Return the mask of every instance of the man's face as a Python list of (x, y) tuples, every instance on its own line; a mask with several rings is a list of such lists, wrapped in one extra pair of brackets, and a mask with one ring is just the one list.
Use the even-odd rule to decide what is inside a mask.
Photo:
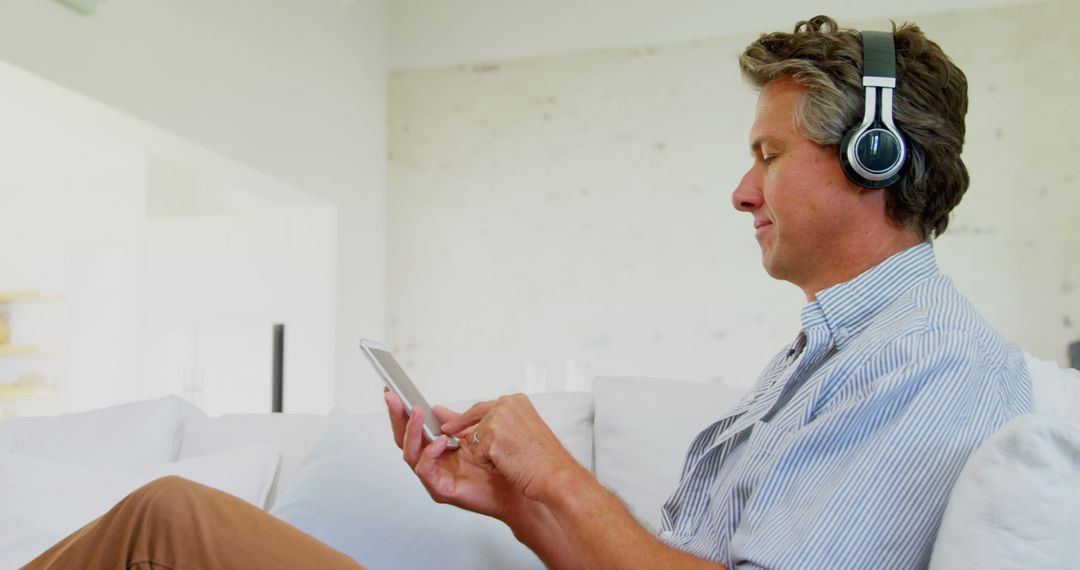
[(755, 120), (750, 133), (750, 144), (754, 162), (733, 193), (732, 201), (735, 208), (752, 214), (757, 241), (761, 247), (763, 266), (772, 277), (789, 281), (803, 288), (809, 298), (818, 291), (838, 282), (844, 271), (844, 257), (850, 252), (851, 240), (861, 239), (852, 223), (858, 213), (861, 189), (846, 178), (841, 169), (836, 148), (820, 146), (803, 136), (796, 128), (795, 114), (805, 89), (790, 79), (779, 79), (767, 84), (759, 95)]

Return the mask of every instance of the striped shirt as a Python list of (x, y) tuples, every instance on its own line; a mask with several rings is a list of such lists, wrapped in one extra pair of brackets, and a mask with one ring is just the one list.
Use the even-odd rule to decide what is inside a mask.
[(1011, 418), (1031, 410), (1031, 387), (1021, 350), (1001, 339), (937, 269), (931, 244), (924, 243), (894, 255), (854, 279), (822, 291), (801, 312), (802, 329), (796, 339), (770, 362), (754, 387), (733, 410), (700, 433), (691, 443), (677, 488), (662, 508), (661, 538), (670, 545), (733, 568), (885, 569), (926, 567), (949, 492), (964, 463), (979, 443)]

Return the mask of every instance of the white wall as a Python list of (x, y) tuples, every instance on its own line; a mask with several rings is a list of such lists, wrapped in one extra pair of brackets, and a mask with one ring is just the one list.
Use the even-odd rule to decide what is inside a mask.
[(905, 2), (854, 2), (850, 0), (819, 0), (811, 5), (797, 0), (771, 1), (767, 8), (740, 0), (546, 0), (542, 2), (518, 0), (395, 0), (389, 3), (388, 61), (391, 68), (437, 67), (456, 64), (507, 60), (544, 55), (570, 53), (605, 48), (620, 48), (663, 44), (752, 33), (775, 29), (788, 31), (794, 22), (819, 14), (829, 14), (843, 21), (902, 19), (929, 13), (967, 10), (1014, 4), (1032, 4), (1042, 0), (909, 0)]
[[(615, 0), (533, 3), (484, 0), (232, 1), (109, 0), (94, 17), (79, 16), (53, 1), (0, 3), (0, 58), (109, 105), (86, 113), (56, 108), (54, 91), (33, 88), (20, 95), (20, 105), (151, 148), (143, 163), (150, 192), (120, 207), (145, 208), (151, 218), (243, 212), (252, 204), (247, 187), (280, 204), (308, 204), (293, 188), (324, 196), (337, 208), (333, 302), (336, 402), (353, 409), (379, 406), (377, 382), (355, 349), (356, 337), (381, 335), (385, 323), (419, 376), (439, 379), (433, 400), (516, 389), (582, 386), (593, 373), (635, 373), (747, 382), (771, 348), (790, 337), (800, 299), (789, 287), (762, 279), (744, 222), (728, 210), (726, 194), (744, 165), (743, 140), (754, 96), (739, 83), (733, 57), (761, 29), (789, 29), (793, 20), (810, 15), (794, 0), (756, 11), (736, 2)], [(944, 15), (917, 18), (972, 73), (973, 99), (968, 153), (976, 183), (939, 251), (944, 263), (996, 324), (1044, 356), (1057, 356), (1061, 338), (1075, 335), (1076, 318), (1057, 310), (1075, 301), (1075, 236), (1068, 227), (1075, 199), (1057, 190), (1076, 183), (1067, 161), (1051, 162), (1069, 146), (1041, 146), (1046, 128), (1076, 120), (1057, 81), (1075, 86), (1075, 65), (1039, 71), (1077, 48), (1065, 24), (1076, 7), (1019, 0), (920, 0), (903, 5), (835, 1), (815, 7), (852, 23), (880, 26), (886, 14), (902, 18), (932, 10), (961, 10), (965, 18)], [(445, 67), (393, 74), (391, 121), (394, 217), (389, 304), (386, 315), (384, 158), (387, 60), (393, 68)], [(109, 287), (109, 279), (131, 272), (133, 255), (108, 240), (82, 267), (87, 287)], [(162, 163), (200, 171), (200, 190), (158, 193), (158, 181), (184, 178)], [(128, 235), (127, 226), (95, 213), (92, 229)], [(971, 8), (1013, 2), (1032, 8), (1000, 11)], [(167, 136), (125, 116), (130, 115), (183, 137)], [(34, 265), (26, 255), (0, 277)], [(9, 225), (49, 242), (27, 222)], [(521, 56), (572, 54), (508, 63)], [(117, 192), (132, 181), (103, 182)], [(93, 324), (100, 315), (85, 312), (82, 322)], [(33, 289), (51, 279), (34, 274)], [(1002, 288), (984, 286), (986, 274)], [(1018, 263), (992, 266), (1001, 257)], [(1046, 45), (1026, 46), (1036, 36)]]
[(224, 1), (109, 0), (94, 16), (80, 16), (57, 2), (21, 1), (0, 3), (0, 58), (302, 189), (332, 201), (337, 207), (336, 387), (339, 403), (348, 407), (362, 398), (378, 399), (377, 382), (357, 352), (355, 342), (361, 336), (380, 336), (384, 324), (385, 220), (385, 125), (384, 0), (362, 0), (344, 3), (338, 0)]
[[(765, 276), (748, 216), (731, 210), (729, 194), (749, 163), (746, 139), (756, 96), (740, 79), (735, 57), (761, 30), (726, 37), (658, 46), (593, 51), (515, 61), (398, 71), (391, 74), (390, 152), (389, 338), (404, 355), (405, 364), (437, 401), (512, 391), (583, 386), (595, 374), (632, 374), (751, 384), (769, 355), (797, 334), (802, 292)], [(1080, 338), (1080, 270), (1072, 260), (1080, 258), (1075, 165), (1067, 156), (1080, 119), (1070, 97), (1080, 85), (1075, 66), (1063, 60), (1080, 49), (1071, 24), (1080, 13), (1076, 3), (1057, 3), (922, 16), (916, 20), (967, 72), (970, 83), (969, 141), (965, 155), (974, 182), (949, 231), (936, 245), (941, 264), (998, 329), (1033, 353), (1064, 362), (1065, 343)], [(879, 28), (887, 22), (840, 22)]]
[(1068, 22), (1080, 16), (1080, 3), (1067, 1), (1033, 7), (982, 11), (969, 15), (950, 14), (931, 21), (944, 47), (969, 75), (970, 103), (965, 159), (973, 182), (937, 250), (943, 265), (983, 314), (1007, 336), (1038, 356), (1067, 364), (1066, 344), (1080, 340), (1080, 204), (1080, 194), (1076, 190), (1080, 169), (1071, 151), (1077, 148), (1072, 133), (1080, 128), (1080, 110), (1072, 101), (1080, 86), (1080, 69), (1073, 60), (1080, 51), (1080, 35)]
[(335, 320), (337, 213), (335, 206), (56, 85), (0, 62), (0, 121), (9, 128), (0, 131), (0, 152), (7, 158), (0, 179), (0, 291), (39, 290), (61, 294), (60, 302), (6, 305), (15, 344), (35, 345), (53, 351), (55, 355), (0, 358), (0, 382), (6, 383), (28, 374), (45, 374), (58, 385), (59, 397), (51, 401), (1, 402), (0, 414), (52, 413), (100, 407), (158, 393), (146, 366), (146, 351), (161, 331), (182, 328), (285, 324), (286, 411), (323, 413), (332, 405)]
[(228, 326), (269, 326), (277, 323), (286, 324), (284, 371), (285, 385), (285, 411), (323, 413), (333, 406), (332, 335), (334, 321), (335, 209), (331, 206), (313, 206), (306, 208), (277, 209), (231, 214), (210, 214), (153, 220), (147, 224), (145, 241), (144, 328), (147, 338), (160, 331)]
[[(135, 392), (138, 317), (131, 276), (137, 272), (140, 223), (145, 207), (146, 153), (127, 147), (98, 134), (72, 129), (52, 116), (41, 114), (11, 99), (6, 75), (0, 75), (0, 156), (4, 156), (0, 177), (0, 291), (38, 290), (63, 295), (63, 301), (16, 303), (8, 306), (13, 345), (36, 346), (47, 355), (0, 357), (0, 382), (12, 382), (24, 376), (41, 375), (49, 382), (65, 383), (63, 409), (71, 401), (89, 407), (115, 402), (118, 394)], [(35, 410), (56, 411), (40, 404)], [(77, 371), (75, 382), (65, 382)]]

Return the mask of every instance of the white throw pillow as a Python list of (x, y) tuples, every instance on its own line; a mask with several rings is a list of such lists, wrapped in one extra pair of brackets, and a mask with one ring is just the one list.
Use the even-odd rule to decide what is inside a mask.
[(58, 463), (14, 453), (0, 459), (0, 568), (18, 568), (63, 538), (106, 512), (125, 496), (146, 483), (167, 475), (177, 475), (225, 491), (262, 508), (265, 504), (278, 462), (278, 451), (266, 446), (250, 446), (225, 453), (178, 462), (149, 465), (131, 472), (108, 471), (89, 467)]
[(175, 461), (178, 454), (183, 421), (190, 415), (201, 414), (199, 410), (186, 401), (174, 396), (136, 402), (79, 413), (67, 414), (46, 418), (27, 418), (13, 420), (14, 443), (9, 452), (61, 463), (124, 471), (155, 463)]
[(297, 468), (310, 451), (314, 442), (325, 429), (328, 419), (326, 415), (276, 414), (228, 414), (218, 417), (192, 416), (187, 419), (183, 428), (183, 439), (178, 458), (182, 460), (187, 458), (214, 454), (252, 444), (264, 444), (279, 449), (281, 458), (277, 479), (270, 495), (271, 505), (282, 491), (287, 489)]
[(675, 489), (686, 452), (692, 440), (700, 431), (732, 409), (749, 389), (720, 384), (643, 378), (599, 378), (594, 382), (595, 434), (595, 474), (600, 482), (620, 496), (641, 523), (655, 531), (660, 526), (660, 508)]
[(945, 570), (979, 569), (1080, 568), (1080, 423), (1062, 418), (1039, 415), (1025, 415), (1013, 420), (985, 441), (966, 463), (952, 491), (933, 550), (931, 568)]
[(1014, 419), (985, 441), (968, 460), (951, 492), (932, 553), (931, 568), (944, 570), (973, 568), (1080, 568), (1080, 484), (1080, 371), (1062, 368), (1055, 362), (1041, 360), (1024, 353), (1032, 384), (1034, 413)]
[[(498, 521), (449, 506), (434, 503), (402, 459), (400, 450), (394, 445), (385, 413), (354, 416), (335, 413), (320, 440), (296, 473), (293, 484), (280, 495), (270, 512), (371, 568), (516, 569), (544, 567), (538, 558), (513, 538), (512, 532)], [(591, 399), (588, 394), (563, 394), (536, 395), (532, 400), (543, 417), (579, 461), (591, 455), (590, 439)]]

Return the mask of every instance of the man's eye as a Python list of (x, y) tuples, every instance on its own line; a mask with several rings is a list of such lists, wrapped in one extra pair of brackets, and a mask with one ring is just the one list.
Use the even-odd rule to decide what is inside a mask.
[(770, 155), (762, 155), (762, 162), (766, 164), (770, 163), (771, 162), (775, 159), (777, 155), (773, 154), (768, 154)]

